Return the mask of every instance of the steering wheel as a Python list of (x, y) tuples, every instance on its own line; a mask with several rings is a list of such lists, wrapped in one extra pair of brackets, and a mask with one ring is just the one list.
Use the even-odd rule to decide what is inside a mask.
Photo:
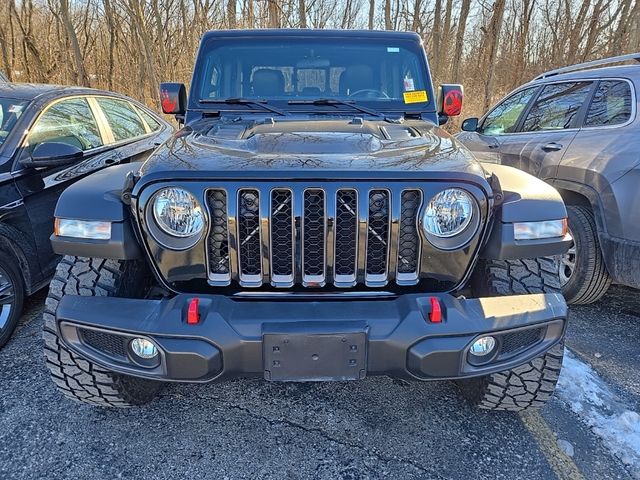
[[(372, 89), (360, 89), (348, 95), (350, 97), (360, 97), (365, 96), (362, 94), (376, 94), (376, 97), (389, 99), (390, 98), (387, 93), (384, 92), (380, 90)], [(376, 98), (370, 95), (367, 95), (368, 98)]]

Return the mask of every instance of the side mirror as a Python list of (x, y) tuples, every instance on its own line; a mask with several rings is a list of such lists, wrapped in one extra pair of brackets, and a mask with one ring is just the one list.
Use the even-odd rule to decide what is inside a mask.
[(166, 82), (160, 84), (160, 91), (161, 107), (164, 114), (185, 115), (187, 99), (185, 86), (181, 83)]
[(473, 132), (477, 131), (479, 122), (479, 119), (475, 117), (471, 117), (473, 118), (468, 118), (463, 121), (461, 126), (461, 130), (469, 132)]
[(20, 162), (26, 167), (52, 167), (68, 165), (82, 159), (84, 155), (82, 150), (76, 146), (64, 143), (56, 142), (43, 142), (36, 146), (30, 156)]
[(461, 115), (463, 96), (463, 89), (462, 85), (454, 84), (444, 84), (439, 87), (438, 104), (438, 113), (449, 117)]

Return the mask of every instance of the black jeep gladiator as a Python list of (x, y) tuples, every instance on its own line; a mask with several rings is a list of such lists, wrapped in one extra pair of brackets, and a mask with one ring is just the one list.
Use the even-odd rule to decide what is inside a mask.
[[(188, 99), (183, 84), (161, 84), (162, 109), (184, 121), (184, 127), (142, 163), (114, 167), (81, 180), (63, 193), (54, 215), (70, 228), (56, 230), (51, 240), (56, 253), (63, 254), (45, 306), (45, 354), (53, 381), (66, 396), (94, 405), (127, 406), (149, 402), (164, 382), (208, 382), (235, 377), (261, 376), (270, 381), (362, 380), (369, 375), (388, 375), (418, 380), (455, 380), (474, 403), (484, 408), (516, 410), (540, 406), (552, 395), (561, 368), (567, 309), (559, 290), (558, 266), (546, 256), (564, 253), (571, 242), (562, 198), (552, 187), (526, 173), (507, 166), (482, 164), (437, 125), (460, 113), (462, 88), (443, 84), (436, 97), (420, 37), (412, 33), (357, 31), (261, 30), (209, 32), (202, 38)], [(110, 232), (108, 240), (93, 234)]]

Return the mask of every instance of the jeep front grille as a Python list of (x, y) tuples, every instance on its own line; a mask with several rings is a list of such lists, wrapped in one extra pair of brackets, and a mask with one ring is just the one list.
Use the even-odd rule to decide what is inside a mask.
[(207, 202), (210, 218), (210, 229), (207, 244), (207, 257), (210, 283), (214, 285), (227, 285), (234, 281), (245, 287), (257, 287), (268, 284), (278, 287), (291, 287), (298, 283), (309, 288), (330, 285), (340, 287), (352, 287), (358, 284), (381, 287), (392, 281), (404, 285), (418, 284), (421, 267), (421, 237), (418, 232), (419, 225), (417, 220), (422, 202), (422, 190), (414, 188), (325, 187), (289, 188), (270, 186), (250, 187), (229, 191), (221, 188), (207, 189)]

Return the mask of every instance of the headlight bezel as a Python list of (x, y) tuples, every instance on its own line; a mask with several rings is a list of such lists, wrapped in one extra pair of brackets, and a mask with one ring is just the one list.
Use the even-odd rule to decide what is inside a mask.
[[(190, 249), (200, 242), (208, 228), (208, 218), (207, 211), (201, 199), (189, 189), (183, 186), (173, 185), (167, 185), (157, 190), (150, 196), (145, 209), (145, 218), (147, 227), (149, 232), (155, 240), (163, 247), (168, 249), (177, 251)], [(199, 208), (200, 213), (202, 217), (202, 223), (199, 230), (189, 235), (181, 235), (174, 232), (170, 232), (163, 227), (155, 212), (156, 202), (161, 194), (171, 189), (185, 191), (194, 201)]]
[[(422, 209), (420, 217), (420, 228), (422, 233), (430, 244), (439, 250), (446, 251), (458, 250), (467, 246), (473, 239), (476, 235), (479, 229), (481, 221), (480, 208), (478, 201), (474, 195), (466, 189), (458, 186), (451, 186), (440, 190), (425, 202)], [(460, 231), (450, 234), (442, 235), (438, 235), (430, 231), (427, 227), (426, 217), (430, 204), (435, 198), (449, 190), (460, 191), (467, 196), (470, 201), (471, 209), (471, 213), (469, 218), (465, 225)]]

